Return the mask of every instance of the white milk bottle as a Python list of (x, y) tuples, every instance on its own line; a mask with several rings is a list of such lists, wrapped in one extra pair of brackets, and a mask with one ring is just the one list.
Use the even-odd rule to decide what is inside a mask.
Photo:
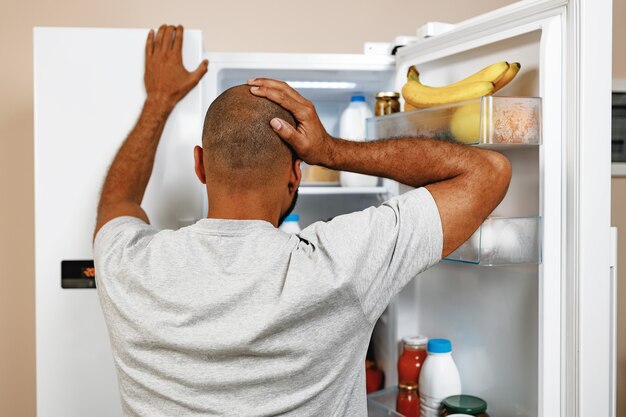
[(439, 417), (441, 412), (442, 402), (447, 397), (461, 394), (461, 382), (459, 373), (451, 354), (452, 350), (451, 343), (448, 339), (429, 339), (427, 349), (428, 354), (421, 371), (419, 381), (419, 390), (421, 417)]
[(300, 218), (298, 214), (289, 214), (284, 220), (282, 224), (279, 227), (280, 230), (286, 233), (295, 234), (299, 233), (301, 230), (299, 223)]
[[(340, 138), (352, 141), (365, 141), (366, 137), (366, 119), (374, 115), (367, 104), (363, 95), (352, 95), (350, 104), (342, 114), (340, 120)], [(356, 173), (342, 171), (340, 174), (340, 181), (342, 186), (347, 187), (372, 187), (376, 186), (379, 178)]]

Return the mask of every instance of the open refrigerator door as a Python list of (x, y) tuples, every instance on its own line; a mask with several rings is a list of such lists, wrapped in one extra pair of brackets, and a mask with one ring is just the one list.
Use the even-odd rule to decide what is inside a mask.
[[(589, 272), (608, 278), (608, 222), (588, 212), (583, 218), (579, 213), (584, 183), (571, 180), (583, 171), (593, 176), (599, 188), (584, 190), (589, 195), (596, 194), (599, 211), (609, 206), (606, 175), (609, 159), (594, 158), (582, 163), (577, 155), (597, 138), (583, 135), (577, 120), (584, 119), (593, 125), (605, 119), (604, 113), (584, 114), (572, 104), (583, 87), (583, 74), (593, 80), (591, 73), (581, 71), (582, 64), (572, 58), (577, 52), (572, 36), (582, 43), (594, 37), (582, 34), (581, 25), (600, 26), (599, 20), (580, 22), (573, 19), (588, 2), (524, 1), (455, 25), (455, 29), (398, 50), (396, 65), (396, 92), (405, 84), (409, 66), (417, 66), (423, 84), (434, 86), (448, 85), (498, 61), (521, 62), (522, 69), (514, 81), (495, 97), (441, 107), (370, 119), (367, 138), (376, 139), (406, 136), (433, 136), (448, 140), (455, 139), (500, 151), (511, 160), (513, 174), (508, 194), (479, 231), (446, 260), (417, 277), (400, 293), (378, 321), (373, 336), (374, 352), (386, 375), (387, 392), (372, 396), (369, 401), (388, 401), (398, 380), (396, 368), (402, 337), (418, 335), (452, 340), (454, 358), (462, 379), (462, 392), (485, 399), (491, 415), (524, 416), (545, 416), (570, 415), (592, 405), (589, 381), (581, 382), (579, 371), (593, 363), (593, 355), (608, 355), (610, 313), (588, 303), (610, 304), (610, 288), (604, 281), (592, 290), (576, 269), (583, 262)], [(469, 108), (476, 112), (475, 139), (456, 137), (454, 117)], [(601, 399), (598, 410), (610, 405), (607, 371), (612, 365), (604, 360), (590, 373), (602, 388), (593, 390)], [(602, 236), (600, 251), (572, 252), (572, 247), (580, 246), (581, 230), (590, 230)], [(583, 303), (597, 320), (593, 327), (583, 330)], [(580, 335), (589, 332), (608, 336), (596, 347)], [(605, 98), (601, 90), (591, 92), (608, 112), (609, 87)], [(579, 284), (594, 292), (585, 303), (576, 292)], [(605, 3), (595, 17), (610, 25)], [(607, 139), (591, 151), (595, 157), (610, 143)], [(585, 358), (577, 353), (581, 345), (587, 345)], [(606, 50), (597, 57), (607, 64)], [(511, 113), (506, 109), (514, 102), (517, 110)], [(520, 131), (520, 110), (525, 122)], [(400, 193), (410, 189), (400, 185)], [(606, 29), (599, 34), (606, 40)], [(516, 135), (509, 134), (515, 124)], [(609, 415), (599, 411), (590, 415)]]
[[(370, 121), (369, 134), (372, 139), (399, 136), (418, 136), (426, 129), (437, 138), (454, 139), (454, 116), (474, 105), (482, 126), (476, 128), (475, 146), (495, 149), (505, 154), (512, 163), (513, 175), (506, 197), (475, 235), (448, 258), (410, 283), (383, 315), (374, 333), (374, 346), (392, 385), (397, 379), (398, 342), (402, 337), (420, 334), (430, 338), (446, 338), (452, 341), (454, 358), (461, 376), (463, 393), (484, 398), (492, 415), (532, 416), (559, 414), (560, 343), (561, 209), (561, 125), (562, 93), (561, 89), (562, 21), (560, 14), (522, 12), (518, 4), (456, 25), (453, 30), (398, 51), (396, 90), (402, 87), (409, 67), (415, 64), (425, 85), (448, 85), (498, 61), (521, 62), (521, 70), (517, 77), (497, 95), (516, 98), (493, 97), (436, 109), (411, 111), (397, 116)], [(531, 108), (523, 131), (510, 132), (521, 110), (527, 112)], [(506, 109), (514, 101), (513, 112)]]

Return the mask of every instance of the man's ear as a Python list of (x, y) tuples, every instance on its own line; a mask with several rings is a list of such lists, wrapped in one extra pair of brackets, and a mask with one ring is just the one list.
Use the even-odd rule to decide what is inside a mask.
[(300, 184), (302, 178), (301, 163), (302, 162), (300, 159), (296, 159), (293, 164), (290, 176), (289, 187), (291, 191), (295, 192), (298, 188)]
[(204, 168), (203, 155), (203, 148), (196, 145), (194, 148), (195, 171), (198, 178), (202, 184), (206, 184), (206, 176)]

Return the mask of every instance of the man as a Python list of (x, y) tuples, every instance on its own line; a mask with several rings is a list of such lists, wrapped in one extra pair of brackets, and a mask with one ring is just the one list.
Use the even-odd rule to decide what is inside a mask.
[[(512, 173), (507, 159), (497, 153), (445, 142), (423, 139), (399, 139), (359, 144), (330, 137), (323, 128), (312, 104), (283, 82), (259, 78), (225, 92), (208, 108), (201, 146), (195, 148), (195, 171), (206, 187), (209, 201), (208, 218), (176, 231), (154, 229), (140, 205), (150, 174), (162, 129), (175, 104), (195, 86), (207, 69), (205, 61), (191, 74), (181, 65), (182, 27), (162, 26), (156, 35), (151, 31), (146, 45), (146, 101), (139, 120), (114, 159), (102, 189), (94, 245), (99, 295), (110, 335), (125, 415), (130, 416), (197, 416), (216, 415), (251, 416), (366, 416), (364, 358), (373, 327), (391, 299), (407, 282), (462, 244), (503, 199)], [(300, 162), (390, 178), (417, 188), (379, 206), (308, 226), (298, 235), (285, 234), (276, 228), (294, 206), (301, 177)]]

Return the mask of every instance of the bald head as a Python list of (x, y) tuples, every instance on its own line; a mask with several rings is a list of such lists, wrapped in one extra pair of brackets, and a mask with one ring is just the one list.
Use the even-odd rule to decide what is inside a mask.
[(280, 106), (264, 98), (255, 96), (249, 92), (249, 86), (241, 85), (227, 90), (215, 99), (207, 111), (203, 131), (203, 143), (206, 175), (227, 182), (247, 183), (254, 186), (256, 182), (266, 183), (276, 177), (277, 173), (293, 163), (294, 157), (291, 150), (272, 129), (269, 123), (271, 119), (278, 117), (295, 126), (295, 120), (291, 114)]

